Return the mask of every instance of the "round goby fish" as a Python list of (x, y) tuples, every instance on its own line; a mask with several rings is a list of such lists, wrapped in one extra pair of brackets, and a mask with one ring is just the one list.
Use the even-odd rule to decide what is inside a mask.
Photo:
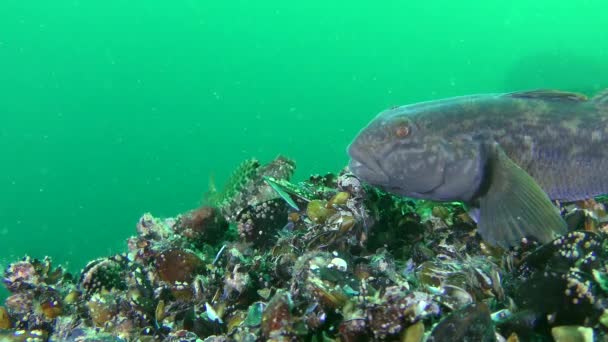
[(382, 112), (360, 132), (348, 148), (350, 170), (363, 180), (386, 191), (408, 197), (441, 201), (462, 201), (470, 206), (478, 225), (478, 232), (488, 243), (506, 248), (517, 245), (527, 236), (545, 243), (566, 232), (566, 224), (551, 200), (572, 201), (608, 193), (608, 110), (608, 89), (589, 99), (582, 94), (553, 90), (535, 90), (523, 92), (464, 96), (397, 107)]

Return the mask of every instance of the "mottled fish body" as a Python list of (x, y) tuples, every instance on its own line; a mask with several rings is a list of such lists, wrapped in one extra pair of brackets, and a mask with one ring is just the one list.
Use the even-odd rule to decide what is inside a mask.
[(590, 99), (581, 94), (552, 90), (538, 90), (517, 93), (471, 95), (396, 107), (382, 112), (359, 133), (348, 149), (351, 170), (363, 180), (391, 192), (409, 197), (443, 201), (462, 201), (479, 209), (478, 229), (483, 238), (491, 243), (507, 247), (518, 244), (523, 237), (532, 237), (544, 242), (550, 241), (555, 235), (564, 233), (567, 227), (550, 199), (571, 201), (608, 193), (608, 150), (603, 147), (608, 145), (608, 92), (603, 92)]

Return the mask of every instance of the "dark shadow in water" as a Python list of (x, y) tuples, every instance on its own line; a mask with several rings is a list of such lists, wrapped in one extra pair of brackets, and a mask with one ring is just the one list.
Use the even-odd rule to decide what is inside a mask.
[(525, 57), (518, 61), (507, 72), (504, 84), (504, 91), (513, 91), (546, 88), (580, 92), (590, 95), (608, 87), (608, 58), (582, 56), (574, 53), (554, 52), (547, 51)]

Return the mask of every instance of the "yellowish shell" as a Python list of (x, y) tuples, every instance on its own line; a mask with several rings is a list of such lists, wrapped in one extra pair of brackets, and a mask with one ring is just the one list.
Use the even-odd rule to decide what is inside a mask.
[(401, 337), (401, 341), (406, 342), (419, 342), (423, 341), (423, 338), (425, 330), (424, 324), (420, 321), (415, 324), (408, 327), (403, 333)]
[(306, 212), (309, 219), (315, 223), (320, 224), (324, 223), (326, 220), (336, 212), (335, 209), (327, 209), (325, 201), (317, 200), (311, 200), (308, 205)]
[(5, 307), (0, 306), (0, 329), (9, 329), (11, 328), (11, 324), (8, 312)]
[(89, 315), (96, 326), (101, 327), (105, 326), (106, 323), (110, 321), (115, 317), (117, 313), (117, 309), (116, 304), (114, 300), (111, 295), (102, 295), (96, 294), (86, 304), (88, 309)]
[(164, 300), (160, 300), (157, 305), (156, 309), (155, 310), (155, 318), (157, 322), (162, 322), (165, 317), (165, 304)]
[(61, 315), (63, 312), (61, 304), (55, 301), (54, 302), (50, 302), (46, 301), (48, 302), (43, 302), (40, 304), (40, 308), (46, 318), (51, 319), (53, 319)]
[(331, 208), (335, 205), (345, 205), (347, 201), (350, 197), (350, 194), (346, 192), (338, 192), (337, 194), (332, 197), (329, 201), (327, 205), (328, 208)]
[(80, 295), (81, 294), (77, 291), (72, 291), (66, 295), (64, 299), (64, 303), (68, 304), (74, 304), (78, 299)]

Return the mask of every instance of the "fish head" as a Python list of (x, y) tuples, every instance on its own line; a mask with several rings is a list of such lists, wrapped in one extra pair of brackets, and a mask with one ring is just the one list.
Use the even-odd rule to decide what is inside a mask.
[(479, 188), (483, 174), (483, 149), (481, 144), (471, 136), (466, 134), (447, 136), (432, 123), (432, 116), (421, 114), (404, 106), (382, 112), (365, 127), (358, 134), (348, 147), (347, 151), (350, 157), (349, 170), (365, 182), (389, 192), (409, 197), (442, 201), (460, 200), (467, 201), (473, 197)]

